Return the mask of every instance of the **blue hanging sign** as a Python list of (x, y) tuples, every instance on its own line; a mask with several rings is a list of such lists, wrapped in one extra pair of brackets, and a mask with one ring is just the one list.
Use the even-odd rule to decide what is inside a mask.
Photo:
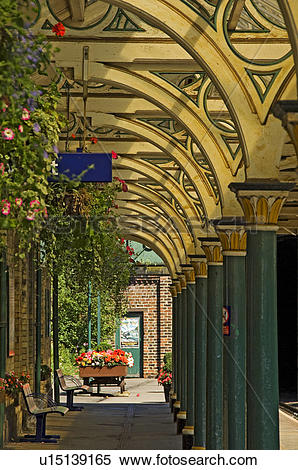
[[(67, 176), (71, 180), (78, 178), (85, 170), (85, 174), (80, 177), (80, 181), (85, 182), (112, 182), (112, 155), (108, 153), (90, 153), (76, 152), (74, 153), (59, 153), (55, 171), (56, 174)], [(55, 181), (54, 174), (50, 181)]]

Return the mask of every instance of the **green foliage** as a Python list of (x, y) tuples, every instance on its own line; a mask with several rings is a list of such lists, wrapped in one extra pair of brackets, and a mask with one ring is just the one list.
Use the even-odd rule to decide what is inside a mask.
[(52, 233), (45, 229), (41, 234), (47, 251), (47, 237), (53, 236), (50, 246), (53, 250), (53, 259), (59, 260), (54, 267), (59, 276), (59, 316), (60, 342), (71, 350), (80, 349), (88, 343), (87, 315), (88, 311), (88, 285), (91, 280), (91, 287), (92, 348), (96, 347), (97, 327), (97, 306), (98, 296), (100, 292), (101, 316), (101, 340), (113, 343), (115, 333), (120, 317), (126, 313), (126, 299), (124, 291), (128, 284), (133, 270), (129, 255), (121, 243), (112, 209), (116, 195), (119, 190), (119, 184), (100, 185), (94, 184), (75, 185), (69, 183), (56, 185), (55, 196), (55, 204), (50, 204), (51, 212), (49, 216), (55, 223)]
[(164, 363), (163, 370), (167, 372), (172, 372), (172, 354), (171, 352), (167, 352), (164, 356), (163, 361)]
[[(48, 183), (58, 152), (56, 145), (61, 129), (66, 125), (64, 118), (56, 111), (60, 96), (54, 83), (46, 90), (36, 85), (34, 78), (46, 71), (50, 62), (50, 46), (44, 41), (44, 37), (33, 35), (26, 23), (24, 12), (32, 10), (32, 4), (25, 0), (14, 1), (0, 0), (0, 9), (0, 202), (0, 231), (5, 234), (12, 228), (18, 237), (19, 255), (24, 258), (32, 246), (37, 254), (41, 248), (40, 259), (35, 260), (59, 275), (60, 286), (59, 307), (61, 344), (70, 349), (83, 344), (86, 340), (87, 289), (88, 281), (92, 282), (92, 318), (96, 317), (97, 295), (100, 291), (102, 310), (102, 339), (112, 340), (118, 319), (126, 311), (126, 303), (123, 291), (128, 284), (132, 269), (129, 256), (120, 243), (116, 221), (113, 215), (113, 205), (117, 192), (121, 190), (120, 182), (107, 185), (99, 184), (82, 184), (78, 181), (69, 181), (64, 177), (56, 183)], [(2, 248), (8, 239), (2, 237)], [(94, 341), (96, 336), (93, 330)]]
[(61, 127), (64, 125), (64, 119), (57, 113), (56, 108), (59, 97), (55, 84), (51, 85), (46, 91), (36, 85), (32, 78), (33, 74), (40, 73), (48, 66), (50, 58), (50, 46), (45, 43), (43, 36), (34, 36), (26, 24), (23, 14), (24, 8), (32, 7), (27, 1), (23, 0), (16, 2), (1, 0), (0, 5), (0, 132), (0, 192), (1, 198), (0, 229), (14, 229), (18, 233), (21, 256), (23, 257), (37, 239), (46, 214), (46, 198), (50, 190), (48, 180), (52, 172), (52, 163), (57, 157), (56, 145)]
[(44, 381), (48, 379), (51, 375), (52, 369), (46, 364), (42, 364), (41, 367), (40, 372), (41, 370), (41, 380)]
[(74, 375), (78, 374), (78, 368), (74, 361), (74, 358), (75, 354), (61, 343), (59, 346), (59, 361), (60, 367), (65, 375)]
[(113, 348), (112, 344), (111, 344), (107, 342), (102, 341), (96, 346), (96, 350), (99, 351), (105, 351), (109, 349), (112, 349)]

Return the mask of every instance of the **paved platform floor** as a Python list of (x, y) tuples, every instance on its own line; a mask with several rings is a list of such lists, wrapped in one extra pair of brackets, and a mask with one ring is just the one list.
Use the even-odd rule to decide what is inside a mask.
[[(56, 415), (48, 416), (47, 423), (47, 434), (60, 434), (62, 439), (56, 444), (42, 444), (9, 442), (4, 449), (19, 450), (33, 449), (94, 450), (168, 450), (172, 449), (181, 450), (182, 438), (176, 434), (176, 427), (169, 406), (164, 401), (163, 387), (158, 386), (155, 379), (132, 379), (127, 379), (127, 389), (130, 394), (127, 398), (114, 396), (102, 397), (86, 395), (79, 395), (75, 397), (75, 403), (84, 405), (84, 410), (80, 412), (69, 412), (64, 416)], [(281, 435), (281, 449), (298, 449), (298, 421), (289, 417), (284, 413), (280, 413)], [(119, 392), (119, 388), (102, 387), (101, 392), (110, 394)], [(65, 396), (62, 396), (61, 402), (65, 401)]]

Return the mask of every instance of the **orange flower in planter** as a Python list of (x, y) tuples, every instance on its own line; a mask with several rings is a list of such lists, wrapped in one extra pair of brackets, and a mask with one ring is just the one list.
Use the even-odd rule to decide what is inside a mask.
[(92, 367), (101, 367), (106, 366), (110, 368), (119, 365), (128, 365), (128, 367), (133, 367), (134, 361), (131, 353), (126, 352), (120, 349), (115, 350), (99, 351), (88, 351), (88, 353), (83, 353), (79, 356), (75, 358), (76, 364), (81, 367), (85, 367), (90, 365)]

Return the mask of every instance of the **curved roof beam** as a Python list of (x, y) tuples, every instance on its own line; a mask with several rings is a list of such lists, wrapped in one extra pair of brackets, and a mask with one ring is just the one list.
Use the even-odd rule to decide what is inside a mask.
[(157, 253), (164, 262), (168, 269), (170, 273), (171, 277), (175, 277), (175, 273), (179, 270), (179, 262), (176, 264), (171, 254), (165, 246), (155, 237), (153, 235), (146, 232), (132, 230), (126, 227), (122, 229), (122, 235), (127, 239), (139, 242), (147, 246)]
[[(150, 164), (150, 163), (138, 160), (133, 160), (133, 170), (151, 179), (156, 182), (161, 186), (165, 188), (168, 193), (175, 199), (176, 199), (188, 218), (188, 222), (191, 224), (193, 232), (195, 238), (202, 235), (202, 222), (199, 217), (197, 210), (191, 199), (187, 197), (187, 195), (178, 184), (175, 179), (164, 173), (164, 171)], [(116, 164), (119, 169), (121, 168), (132, 169), (132, 160), (126, 157), (121, 157), (120, 162)], [(128, 189), (130, 188), (130, 184), (128, 182)], [(197, 247), (197, 242), (194, 243)]]
[(176, 226), (178, 231), (181, 235), (185, 244), (185, 249), (187, 253), (191, 253), (195, 252), (193, 240), (193, 236), (183, 218), (173, 207), (168, 201), (157, 193), (148, 188), (143, 187), (133, 183), (129, 183), (129, 192), (135, 194), (154, 203), (160, 210), (170, 217), (173, 222), (173, 225)]
[[(276, 71), (277, 65), (253, 64), (243, 59), (232, 50), (226, 38), (225, 20), (232, 6), (231, 0), (221, 0), (216, 11), (216, 24), (212, 25), (192, 7), (179, 0), (102, 0), (108, 3), (114, 4), (135, 14), (166, 33), (175, 40), (197, 61), (202, 65), (216, 85), (229, 109), (233, 119), (237, 126), (243, 143), (248, 169), (248, 178), (255, 178), (262, 174), (264, 178), (278, 178), (278, 163), (281, 153), (281, 139), (283, 134), (280, 122), (268, 114), (271, 106), (277, 95), (286, 84), (293, 70), (293, 58), (289, 57), (283, 61), (278, 63), (279, 72), (264, 101), (261, 100), (258, 92), (247, 71), (252, 66), (251, 73), (270, 73)], [(265, 123), (267, 117), (266, 127), (259, 125)], [(266, 131), (262, 132), (265, 127)]]
[[(298, 15), (297, 0), (277, 0), (281, 11), (284, 17), (286, 25), (287, 25), (287, 29), (294, 53), (294, 57), (296, 64), (296, 72), (298, 75)], [(298, 93), (298, 78), (297, 80), (297, 95)]]
[(162, 230), (159, 226), (150, 221), (139, 218), (137, 219), (130, 215), (121, 214), (117, 221), (121, 231), (122, 221), (125, 222), (125, 227), (131, 227), (138, 231), (143, 231), (151, 234), (155, 237), (172, 253), (173, 259), (181, 264), (185, 263), (186, 258), (184, 250), (180, 251), (179, 250), (173, 240), (166, 234)]
[[(96, 80), (101, 83), (120, 86), (124, 89), (131, 91), (151, 102), (168, 113), (183, 125), (192, 137), (203, 149), (208, 157), (216, 175), (228, 179), (232, 180), (232, 175), (239, 166), (239, 161), (236, 169), (234, 160), (227, 150), (224, 143), (219, 131), (209, 119), (205, 112), (204, 105), (199, 107), (190, 99), (177, 88), (168, 84), (165, 80), (149, 72), (143, 71), (139, 73), (129, 70), (121, 69), (104, 64), (98, 63), (92, 63), (90, 66), (90, 81)], [(197, 170), (201, 171), (200, 166)], [(211, 83), (208, 81), (207, 86)], [(225, 134), (222, 130), (221, 134)]]
[(139, 204), (135, 201), (133, 203), (126, 201), (119, 201), (118, 205), (119, 209), (117, 213), (128, 216), (131, 215), (137, 215), (137, 217), (146, 221), (152, 221), (159, 226), (161, 231), (166, 234), (176, 247), (178, 252), (182, 254), (183, 253), (186, 260), (186, 254), (182, 236), (179, 233), (170, 220), (165, 218), (165, 217), (155, 210), (145, 205)]
[[(143, 122), (134, 122), (128, 119), (120, 118), (112, 115), (100, 113), (87, 113), (92, 119), (92, 127), (112, 127), (125, 130), (146, 140), (158, 148), (172, 159), (174, 159), (183, 170), (193, 184), (200, 198), (204, 208), (207, 219), (221, 217), (221, 208), (213, 202), (215, 201), (208, 192), (206, 188), (202, 183), (201, 176), (199, 175), (197, 166), (194, 161), (185, 151), (182, 145), (166, 133)], [(235, 210), (239, 210), (239, 206), (234, 196), (235, 202)], [(163, 172), (163, 179), (165, 179), (165, 173)]]

